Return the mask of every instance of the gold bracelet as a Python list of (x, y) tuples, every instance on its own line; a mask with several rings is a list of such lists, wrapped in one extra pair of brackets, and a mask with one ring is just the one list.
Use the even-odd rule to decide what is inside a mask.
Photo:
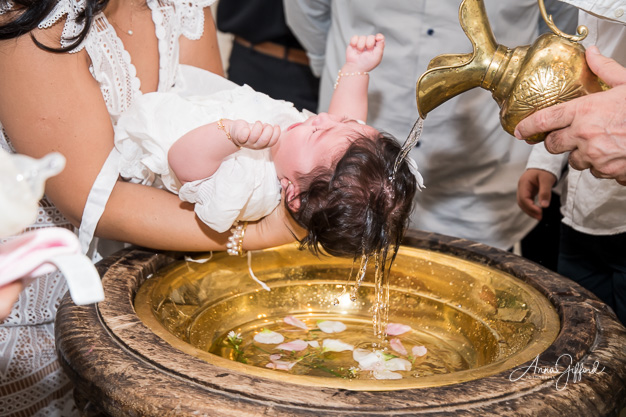
[(240, 147), (237, 143), (235, 143), (232, 137), (228, 131), (226, 129), (223, 123), (223, 119), (219, 119), (217, 122), (217, 127), (225, 133), (228, 140), (240, 149), (241, 149), (241, 145)]
[(340, 69), (338, 72), (338, 74), (334, 85), (334, 89), (336, 89), (339, 83), (341, 77), (348, 76), (367, 75), (369, 75), (369, 72), (365, 71), (360, 71), (349, 73), (342, 73)]
[(230, 230), (233, 234), (228, 238), (227, 249), (227, 253), (232, 256), (242, 256), (246, 253), (243, 249), (243, 241), (245, 234), (246, 229), (248, 222), (239, 223), (237, 220), (233, 225), (233, 226)]

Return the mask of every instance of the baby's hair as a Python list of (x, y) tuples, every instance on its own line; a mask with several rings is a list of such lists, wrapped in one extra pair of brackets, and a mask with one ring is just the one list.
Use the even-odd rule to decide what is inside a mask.
[(393, 182), (391, 180), (394, 163), (401, 147), (394, 138), (382, 132), (378, 138), (359, 137), (354, 140), (337, 162), (335, 166), (328, 169), (321, 169), (302, 175), (299, 179), (303, 191), (298, 196), (300, 203), (298, 210), (292, 210), (287, 203), (288, 211), (298, 223), (307, 230), (307, 235), (300, 241), (302, 248), (306, 248), (316, 254), (320, 254), (320, 248), (329, 255), (355, 258), (378, 253), (386, 254), (391, 246), (395, 255), (407, 226), (417, 185), (415, 177), (410, 170), (406, 161), (400, 165)]

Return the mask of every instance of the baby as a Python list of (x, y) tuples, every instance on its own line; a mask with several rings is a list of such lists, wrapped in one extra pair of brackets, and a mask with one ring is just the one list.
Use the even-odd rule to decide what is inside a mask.
[(204, 73), (205, 83), (222, 86), (210, 95), (186, 97), (173, 93), (150, 93), (143, 96), (119, 119), (116, 129), (116, 146), (122, 155), (121, 175), (129, 180), (161, 184), (170, 191), (178, 193), (182, 200), (194, 203), (197, 215), (214, 230), (224, 232), (236, 222), (257, 220), (271, 213), (282, 199), (288, 212), (307, 232), (301, 244), (317, 253), (320, 247), (329, 255), (354, 257), (372, 253), (399, 243), (408, 220), (414, 194), (422, 179), (410, 159), (402, 162), (392, 182), (393, 168), (401, 148), (394, 139), (365, 124), (369, 73), (381, 62), (384, 46), (384, 36), (353, 36), (346, 52), (346, 62), (339, 73), (328, 112), (316, 115), (297, 112), (291, 103), (272, 99), (249, 88), (227, 85), (214, 74)]

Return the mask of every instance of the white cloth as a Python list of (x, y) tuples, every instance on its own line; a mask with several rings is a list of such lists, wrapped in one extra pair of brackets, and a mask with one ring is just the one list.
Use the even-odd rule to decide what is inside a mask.
[[(25, 288), (10, 314), (0, 325), (0, 393), (0, 408), (2, 415), (60, 416), (65, 417), (77, 415), (71, 391), (72, 385), (58, 363), (54, 341), (54, 320), (59, 302), (68, 289), (60, 272), (56, 272), (39, 278)], [(94, 16), (94, 22), (87, 37), (77, 50), (85, 48), (92, 63), (90, 70), (98, 84), (113, 121), (140, 95), (139, 82), (129, 55), (112, 27), (103, 14)], [(155, 24), (160, 60), (158, 91), (167, 91), (177, 86), (179, 46), (178, 41), (181, 35), (191, 39), (198, 39), (203, 32), (204, 16), (203, 8), (212, 4), (215, 0), (147, 0)], [(43, 29), (66, 17), (63, 33), (71, 36), (78, 26), (70, 19), (84, 6), (84, 0), (59, 0), (49, 17), (39, 26)], [(63, 227), (71, 230), (75, 229), (44, 196), (40, 203), (37, 221), (25, 230), (34, 230), (45, 227)], [(120, 248), (100, 240), (97, 251), (104, 256)], [(0, 145), (9, 152), (14, 152), (2, 127), (0, 122)]]
[[(178, 194), (181, 199), (195, 204), (195, 212), (201, 220), (214, 230), (221, 232), (227, 231), (235, 221), (252, 221), (261, 219), (271, 213), (281, 200), (281, 189), (271, 157), (269, 149), (253, 150), (244, 148), (226, 158), (212, 176), (181, 185), (168, 165), (167, 154), (174, 142), (186, 133), (200, 126), (225, 118), (233, 120), (241, 119), (253, 122), (257, 120), (280, 125), (283, 130), (294, 123), (305, 121), (309, 117), (295, 109), (292, 103), (273, 99), (246, 86), (240, 86), (230, 82), (226, 88), (200, 96), (183, 97), (182, 93), (150, 93), (138, 98), (132, 106), (120, 118), (115, 129), (115, 144), (121, 155), (120, 175), (125, 179), (150, 185), (161, 185), (170, 191)], [(201, 85), (221, 84), (222, 77), (206, 71), (202, 72), (196, 71), (195, 76), (202, 79)]]
[[(529, 232), (537, 222), (521, 212), (516, 201), (517, 182), (524, 169), (531, 147), (505, 133), (499, 123), (499, 108), (487, 90), (476, 89), (459, 95), (429, 113), (425, 121), (420, 146), (409, 153), (416, 161), (424, 178), (426, 189), (416, 194), (416, 205), (411, 218), (411, 227), (474, 240), (507, 250)], [(391, 133), (401, 142), (405, 140), (418, 116), (415, 95), (416, 82), (432, 58), (443, 53), (463, 53), (472, 51), (472, 45), (463, 31), (458, 20), (459, 1), (375, 0), (284, 0), (287, 23), (310, 54), (313, 69), (321, 75), (320, 112), (328, 107), (337, 73), (344, 60), (347, 43), (352, 35), (383, 33), (386, 38), (382, 63), (370, 75), (368, 124)], [(538, 34), (539, 11), (535, 0), (485, 0), (485, 6), (497, 42), (511, 48), (532, 43)], [(568, 16), (562, 18), (554, 16), (560, 27)]]
[[(563, 223), (580, 232), (595, 235), (608, 235), (626, 232), (626, 188), (615, 181), (610, 179), (599, 179), (593, 176), (589, 170), (578, 171), (570, 167), (567, 177), (566, 189), (561, 198), (562, 202), (561, 212), (563, 216)], [(583, 42), (583, 46), (597, 45), (602, 53), (615, 59), (623, 65), (626, 65), (626, 49), (623, 45), (626, 40), (626, 25), (603, 19), (581, 12), (579, 20), (580, 24), (588, 27), (589, 35)], [(567, 154), (553, 155), (546, 151), (544, 144), (534, 146), (528, 162), (527, 167), (541, 169), (552, 173), (559, 179), (561, 169), (567, 162)], [(608, 10), (614, 10), (608, 3), (620, 5), (625, 2), (611, 2), (567, 1), (573, 4), (579, 3), (586, 7), (591, 3), (604, 3)]]

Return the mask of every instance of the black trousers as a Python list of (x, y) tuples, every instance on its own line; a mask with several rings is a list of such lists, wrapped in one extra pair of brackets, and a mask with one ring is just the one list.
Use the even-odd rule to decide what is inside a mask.
[(543, 209), (542, 220), (521, 240), (521, 250), (522, 256), (556, 272), (559, 252), (560, 230), (562, 216), (560, 212), (560, 196), (552, 192), (550, 207)]
[(306, 109), (317, 114), (317, 109), (319, 94), (319, 79), (315, 77), (308, 66), (269, 56), (258, 52), (234, 42), (229, 62), (228, 73), (228, 79), (240, 85), (247, 84), (255, 90), (266, 94), (275, 99), (282, 99), (293, 103), (299, 110)]
[(558, 272), (576, 282), (592, 292), (615, 311), (621, 322), (626, 325), (626, 233), (614, 235), (590, 235), (579, 232), (566, 225), (562, 225), (561, 232), (560, 252), (558, 262)]

